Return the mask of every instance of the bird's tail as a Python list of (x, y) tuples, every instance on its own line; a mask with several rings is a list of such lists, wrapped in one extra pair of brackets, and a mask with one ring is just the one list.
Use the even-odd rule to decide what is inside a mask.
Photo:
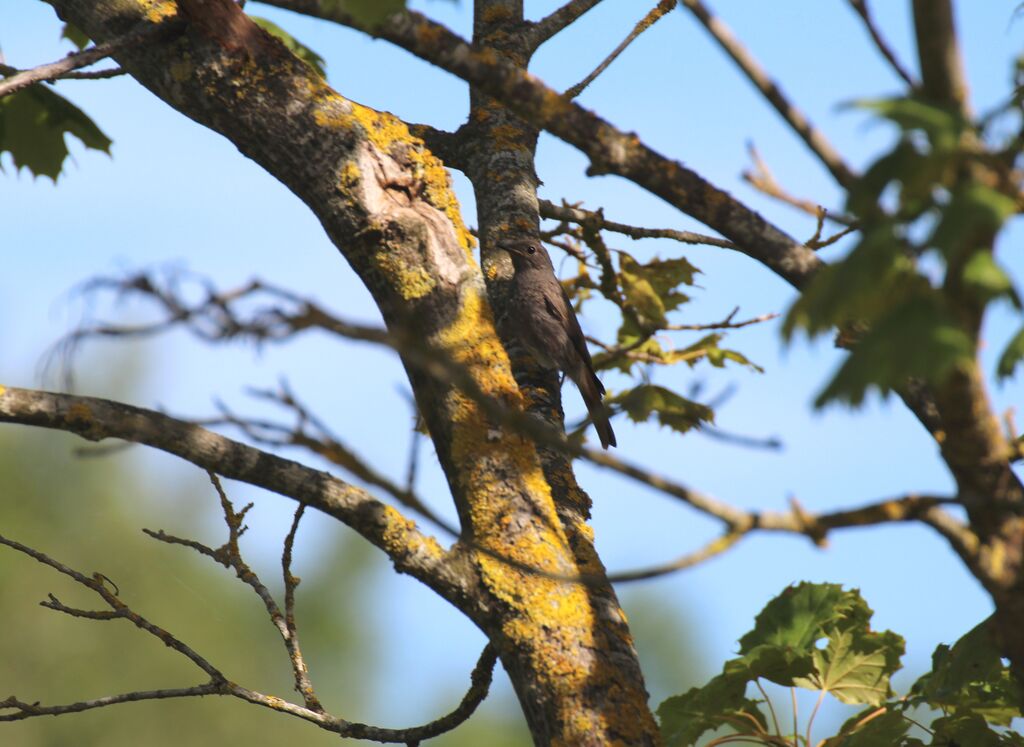
[(616, 439), (608, 418), (607, 413), (602, 403), (602, 397), (604, 393), (604, 387), (593, 371), (586, 367), (581, 365), (577, 377), (573, 377), (580, 391), (603, 448), (607, 449), (611, 446), (616, 446)]

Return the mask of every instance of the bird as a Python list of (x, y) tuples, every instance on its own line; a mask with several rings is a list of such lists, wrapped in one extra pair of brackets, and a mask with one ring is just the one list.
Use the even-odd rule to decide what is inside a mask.
[(603, 448), (618, 445), (602, 401), (605, 389), (595, 373), (593, 363), (580, 325), (567, 294), (555, 275), (551, 258), (545, 248), (537, 240), (504, 240), (497, 245), (510, 254), (514, 269), (509, 315), (513, 332), (541, 367), (560, 370), (575, 383), (582, 396)]

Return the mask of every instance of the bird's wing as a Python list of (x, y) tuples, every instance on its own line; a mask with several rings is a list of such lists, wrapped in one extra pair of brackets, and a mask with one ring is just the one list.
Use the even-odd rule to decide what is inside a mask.
[(594, 373), (593, 363), (586, 342), (585, 337), (575, 313), (572, 308), (570, 299), (564, 289), (559, 285), (560, 294), (544, 292), (545, 307), (548, 313), (558, 321), (568, 333), (572, 345), (585, 364), (586, 373), (594, 382), (600, 394), (604, 395), (604, 387)]

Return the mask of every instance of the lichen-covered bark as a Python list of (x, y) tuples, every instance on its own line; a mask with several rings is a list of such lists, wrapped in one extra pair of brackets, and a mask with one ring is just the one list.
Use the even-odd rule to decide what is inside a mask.
[[(528, 616), (513, 627), (503, 626), (499, 646), (527, 652), (528, 656), (502, 656), (530, 721), (546, 723), (554, 744), (654, 744), (658, 738), (629, 630), (613, 590), (609, 583), (578, 587), (556, 613), (563, 620), (552, 628), (544, 615)], [(464, 144), (460, 166), (474, 185), (488, 294), (499, 322), (499, 331), (513, 357), (513, 370), (531, 412), (561, 427), (563, 416), (556, 372), (540, 370), (518, 344), (515, 333), (506, 320), (507, 286), (512, 269), (506, 253), (493, 247), (502, 238), (536, 237), (538, 230), (537, 176), (534, 169), (537, 130), (494, 99), (471, 88), (470, 123), (461, 132)], [(576, 572), (598, 579), (606, 574), (596, 553), (588, 524), (590, 499), (577, 485), (568, 458), (552, 450), (541, 451), (545, 479), (553, 494), (559, 542), (568, 543)], [(524, 29), (522, 3), (511, 0), (478, 0), (474, 7), (474, 44), (525, 70), (532, 52)], [(523, 579), (509, 569), (495, 566), (496, 577), (485, 573), (484, 581), (515, 589)], [(537, 694), (545, 690), (562, 693), (550, 706), (538, 710)], [(536, 508), (522, 504), (508, 509), (518, 512), (517, 521), (529, 521)], [(531, 609), (559, 587), (556, 583), (551, 589), (537, 589), (538, 598), (526, 600)]]
[[(117, 55), (117, 59), (133, 77), (183, 114), (222, 134), (305, 201), (372, 294), (388, 326), (431, 342), (468, 368), (480, 390), (515, 408), (524, 402), (494, 323), (482, 274), (471, 256), (472, 240), (463, 225), (443, 166), (399, 119), (344, 98), (246, 18), (231, 0), (50, 0), (59, 13), (101, 42), (145, 23), (178, 23), (185, 30), (170, 40)], [(491, 421), (473, 399), (406, 362), (406, 367), (452, 491), (468, 543), (453, 550), (448, 567), (460, 567), (469, 579), (458, 588), (475, 590), (447, 595), (493, 640), (518, 692), (536, 741), (543, 744), (648, 744), (658, 739), (624, 618), (608, 585), (596, 589), (551, 578), (603, 573), (579, 510), (567, 529), (557, 512), (550, 484), (555, 481), (530, 442)], [(532, 158), (532, 134), (519, 127), (490, 131), (478, 141), (478, 148), (514, 149), (526, 132), (526, 155)], [(535, 228), (536, 206), (532, 181), (494, 185), (515, 191), (525, 182), (530, 195), (517, 215)], [(559, 485), (575, 487), (568, 465), (563, 463)], [(557, 391), (551, 378), (545, 383), (557, 410)], [(493, 222), (489, 217), (486, 238), (493, 239)]]

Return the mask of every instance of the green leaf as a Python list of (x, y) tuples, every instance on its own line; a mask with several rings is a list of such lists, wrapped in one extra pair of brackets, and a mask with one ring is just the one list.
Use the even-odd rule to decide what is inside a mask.
[[(871, 610), (856, 590), (844, 591), (839, 585), (802, 583), (788, 589), (771, 601), (757, 617), (754, 629), (740, 640), (742, 660), (751, 671), (781, 685), (829, 691), (842, 702), (880, 704), (888, 693), (889, 677), (898, 667), (903, 648), (902, 638), (890, 632), (877, 633), (870, 630)], [(821, 650), (817, 644), (822, 639), (827, 639), (827, 646)]]
[(955, 714), (951, 716), (936, 719), (930, 726), (934, 733), (932, 744), (953, 747), (1003, 747), (1007, 745), (1024, 744), (1019, 735), (1006, 735), (995, 732), (981, 716), (974, 714)]
[(905, 131), (924, 131), (934, 147), (950, 151), (955, 148), (966, 125), (962, 116), (957, 112), (914, 98), (899, 98), (861, 100), (853, 102), (854, 106), (870, 110), (894, 122)]
[(728, 725), (734, 727), (741, 733), (752, 733), (757, 730), (768, 731), (763, 715), (758, 708), (758, 702), (745, 697), (747, 681), (745, 674), (723, 672), (701, 687), (667, 699), (657, 709), (661, 731), (666, 747), (687, 747), (694, 744), (699, 737), (706, 732)]
[(65, 23), (61, 33), (61, 38), (68, 39), (71, 43), (75, 45), (78, 50), (82, 50), (89, 45), (90, 41), (89, 37), (75, 25), (70, 23)]
[(917, 681), (911, 690), (913, 694), (933, 707), (960, 714), (975, 714), (994, 724), (1008, 726), (1011, 720), (1022, 715), (1020, 704), (1024, 699), (1020, 686), (1002, 662), (1000, 652), (992, 638), (990, 620), (986, 620), (967, 633), (951, 647), (940, 645), (933, 654), (933, 670)]
[(666, 309), (665, 303), (648, 277), (640, 271), (641, 267), (630, 255), (623, 254), (620, 261), (620, 271), (618, 275), (618, 282), (623, 292), (626, 301), (636, 313), (640, 326), (646, 330), (660, 329), (667, 326)]
[(974, 244), (979, 236), (983, 237), (996, 232), (1017, 209), (1015, 201), (1000, 192), (982, 184), (971, 182), (954, 190), (947, 205), (942, 208), (942, 216), (927, 244), (936, 248), (948, 258), (976, 248)]
[(720, 334), (709, 334), (691, 345), (681, 349), (669, 351), (663, 354), (663, 363), (670, 364), (685, 362), (692, 368), (702, 359), (707, 359), (713, 366), (721, 368), (729, 360), (752, 368), (762, 374), (763, 369), (736, 351), (720, 348), (719, 344), (724, 336)]
[(1008, 275), (993, 258), (992, 253), (984, 249), (976, 252), (967, 262), (963, 269), (963, 278), (965, 285), (975, 293), (984, 302), (1003, 296), (1007, 297), (1017, 308), (1021, 308), (1021, 301)]
[(815, 406), (819, 407), (836, 400), (859, 406), (870, 388), (877, 387), (885, 396), (909, 377), (917, 377), (930, 382), (940, 382), (955, 366), (972, 361), (974, 349), (970, 336), (959, 327), (937, 293), (930, 292), (901, 304), (875, 323), (859, 341), (832, 380), (816, 399)]
[(844, 592), (839, 584), (815, 584), (804, 582), (797, 585), (789, 587), (768, 603), (755, 619), (755, 628), (740, 639), (740, 653), (747, 656), (755, 647), (765, 645), (790, 649), (802, 656), (810, 656), (816, 651), (815, 642), (822, 637), (822, 631), (825, 625), (836, 622), (851, 610), (855, 600), (854, 592)]
[(374, 28), (391, 15), (406, 8), (406, 0), (321, 0), (321, 5), (328, 11), (339, 11), (350, 14), (358, 23)]
[(829, 642), (824, 649), (815, 651), (813, 655), (815, 671), (809, 677), (796, 679), (797, 686), (829, 692), (840, 701), (849, 704), (881, 705), (890, 694), (889, 679), (898, 668), (904, 648), (903, 638), (889, 631), (878, 633), (870, 631), (866, 620), (849, 619), (824, 629)]
[(910, 260), (901, 250), (896, 234), (896, 225), (888, 220), (866, 231), (860, 242), (845, 259), (820, 271), (788, 312), (782, 328), (784, 339), (791, 339), (796, 329), (804, 329), (811, 337), (851, 322), (870, 322), (882, 315), (895, 303), (928, 286), (927, 280), (916, 273)]
[(261, 17), (250, 16), (251, 20), (257, 25), (280, 40), (291, 53), (308, 64), (322, 76), (326, 75), (324, 59), (310, 48), (300, 42), (273, 22)]
[(689, 400), (668, 389), (654, 385), (641, 385), (622, 392), (607, 400), (607, 404), (619, 406), (635, 422), (646, 422), (655, 414), (660, 424), (684, 433), (706, 422), (713, 422), (714, 415), (713, 410), (705, 405)]
[(1024, 357), (1024, 327), (1022, 327), (1011, 340), (1000, 357), (997, 368), (997, 375), (999, 380), (1003, 380), (1013, 375), (1017, 365)]
[(902, 739), (912, 724), (898, 711), (888, 710), (877, 716), (872, 716), (877, 712), (877, 708), (872, 707), (848, 719), (841, 728), (839, 734), (824, 741), (823, 747), (878, 747), (882, 745), (903, 745)]
[(26, 166), (35, 176), (44, 175), (56, 180), (69, 153), (64, 135), (73, 134), (87, 147), (108, 152), (111, 142), (89, 117), (66, 99), (42, 85), (34, 85), (0, 100), (0, 152), (11, 152), (17, 171)]

